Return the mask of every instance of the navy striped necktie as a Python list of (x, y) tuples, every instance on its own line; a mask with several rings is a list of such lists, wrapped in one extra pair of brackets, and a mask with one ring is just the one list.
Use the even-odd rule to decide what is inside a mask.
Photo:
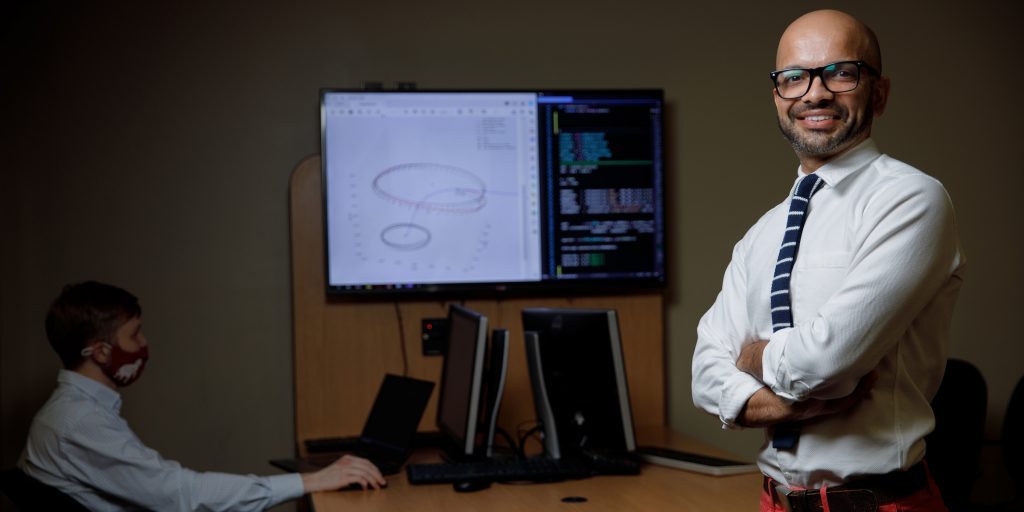
[[(793, 326), (790, 295), (790, 279), (794, 265), (811, 197), (825, 184), (817, 174), (810, 174), (801, 179), (797, 186), (790, 203), (787, 223), (775, 268), (770, 297), (772, 328), (773, 332)], [(781, 424), (776, 426), (772, 442), (773, 447), (777, 449), (793, 449), (799, 437), (799, 429), (797, 424)]]

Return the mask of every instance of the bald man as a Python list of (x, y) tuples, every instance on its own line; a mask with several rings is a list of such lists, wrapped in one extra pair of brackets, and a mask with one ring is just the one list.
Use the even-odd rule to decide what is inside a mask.
[(718, 297), (699, 323), (691, 383), (695, 405), (719, 417), (724, 428), (763, 428), (767, 436), (757, 461), (765, 477), (760, 510), (904, 510), (943, 511), (947, 509), (924, 464), (925, 436), (935, 427), (930, 402), (941, 382), (949, 345), (949, 326), (965, 260), (960, 250), (951, 201), (941, 183), (912, 167), (882, 153), (871, 137), (872, 122), (885, 110), (891, 83), (882, 73), (881, 50), (872, 30), (845, 13), (827, 10), (808, 13), (789, 25), (779, 43), (771, 87), (781, 132), (793, 148), (800, 165), (786, 199), (762, 216), (735, 246)]

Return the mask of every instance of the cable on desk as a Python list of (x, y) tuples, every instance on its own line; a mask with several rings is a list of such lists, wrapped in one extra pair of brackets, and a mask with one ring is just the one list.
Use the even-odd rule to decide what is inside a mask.
[(406, 348), (403, 320), (399, 302), (395, 301), (394, 304), (396, 314), (399, 333), (399, 340), (402, 358), (403, 370), (403, 376), (408, 377), (408, 373), (409, 369), (408, 364), (408, 358)]
[[(517, 425), (518, 443), (518, 449), (519, 457), (525, 459), (526, 457), (525, 451), (526, 443), (532, 435), (533, 437), (535, 433), (542, 431), (543, 424), (535, 420), (528, 420), (530, 421), (525, 421)], [(532, 422), (535, 425), (524, 432), (523, 434), (523, 426)], [(540, 442), (542, 438), (538, 437), (538, 441)]]
[[(513, 437), (501, 427), (499, 425), (495, 430), (497, 435), (503, 438), (508, 445), (504, 448), (514, 456), (518, 458), (520, 455), (520, 450), (516, 441)], [(495, 444), (492, 448), (503, 448)]]

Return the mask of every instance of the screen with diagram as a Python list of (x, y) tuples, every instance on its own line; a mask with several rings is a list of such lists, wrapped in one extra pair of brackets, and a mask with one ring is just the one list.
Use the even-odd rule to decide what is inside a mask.
[(321, 95), (322, 147), (328, 293), (343, 294), (558, 288), (604, 284), (661, 285), (664, 281), (664, 246), (661, 129), (661, 91), (323, 91)]

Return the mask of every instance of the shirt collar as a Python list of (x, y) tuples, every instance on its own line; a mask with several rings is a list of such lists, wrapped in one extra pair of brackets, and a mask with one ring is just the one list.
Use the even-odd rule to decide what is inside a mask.
[(119, 413), (121, 406), (121, 397), (119, 393), (92, 379), (71, 370), (61, 369), (58, 375), (58, 383), (71, 386), (91, 397), (95, 401), (102, 406)]
[[(864, 168), (871, 162), (877, 158), (881, 153), (872, 139), (869, 138), (818, 169), (815, 173), (825, 182), (826, 186), (834, 187), (847, 177)], [(801, 165), (798, 169), (798, 176), (797, 181), (807, 175), (803, 170)]]

